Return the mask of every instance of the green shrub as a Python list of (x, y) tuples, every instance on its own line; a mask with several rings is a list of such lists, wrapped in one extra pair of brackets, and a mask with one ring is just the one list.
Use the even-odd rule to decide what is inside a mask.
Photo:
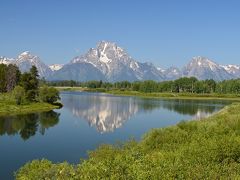
[(42, 86), (44, 87), (40, 88), (39, 97), (42, 102), (46, 102), (52, 104), (59, 100), (60, 100), (59, 92), (56, 88), (52, 87)]
[(16, 99), (16, 104), (18, 105), (22, 104), (23, 100), (24, 102), (25, 96), (25, 92), (24, 88), (20, 86), (16, 86), (13, 91), (12, 93), (14, 97), (15, 101)]

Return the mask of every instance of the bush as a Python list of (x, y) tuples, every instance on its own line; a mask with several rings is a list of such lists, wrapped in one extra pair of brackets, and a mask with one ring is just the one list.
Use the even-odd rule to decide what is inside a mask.
[(22, 104), (23, 100), (24, 102), (25, 96), (25, 92), (24, 88), (20, 86), (16, 86), (13, 91), (12, 93), (14, 97), (15, 101), (16, 99), (16, 104), (18, 105)]
[(65, 162), (64, 163), (54, 164), (52, 162), (42, 159), (44, 160), (37, 160), (30, 162), (32, 163), (28, 163), (23, 167), (22, 167), (16, 175), (16, 179), (22, 179), (22, 180), (26, 179), (30, 180), (43, 179), (71, 179), (75, 176), (74, 171), (73, 166), (72, 166)]
[(49, 87), (45, 86), (41, 88), (40, 87), (39, 97), (42, 102), (46, 102), (52, 104), (59, 100), (60, 100), (59, 92), (56, 88), (52, 87)]

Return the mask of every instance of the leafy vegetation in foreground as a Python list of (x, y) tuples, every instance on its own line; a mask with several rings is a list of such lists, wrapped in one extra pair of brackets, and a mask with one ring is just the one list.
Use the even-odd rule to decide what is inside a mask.
[(226, 107), (223, 110), (209, 118), (200, 121), (182, 122), (175, 126), (153, 130), (146, 134), (143, 139), (139, 142), (133, 140), (119, 145), (102, 145), (96, 150), (89, 153), (89, 158), (81, 161), (78, 165), (71, 165), (66, 162), (55, 164), (47, 160), (35, 160), (26, 164), (16, 172), (16, 179), (108, 179), (240, 179), (240, 135), (240, 104), (236, 103)]

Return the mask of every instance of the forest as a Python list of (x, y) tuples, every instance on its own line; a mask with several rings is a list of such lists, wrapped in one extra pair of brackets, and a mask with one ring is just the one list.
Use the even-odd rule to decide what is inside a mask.
[(158, 92), (165, 93), (185, 93), (208, 94), (212, 93), (225, 94), (240, 94), (240, 79), (225, 80), (219, 82), (212, 79), (204, 80), (199, 80), (194, 77), (183, 77), (177, 80), (169, 81), (165, 81), (159, 82), (151, 80), (130, 82), (126, 81), (117, 82), (113, 83), (100, 81), (76, 82), (77, 81), (61, 81), (47, 82), (47, 84), (51, 86), (62, 87), (79, 87), (92, 89), (115, 90), (120, 90), (135, 91), (147, 93), (154, 93)]
[(21, 73), (19, 69), (16, 65), (11, 64), (7, 65), (3, 64), (0, 64), (0, 99), (5, 99), (6, 101), (7, 102), (12, 100), (12, 97), (15, 101), (16, 105), (26, 104), (30, 103), (39, 102), (44, 102), (52, 104), (58, 100), (60, 99), (59, 93), (55, 88), (51, 87), (49, 87), (43, 84), (39, 77), (37, 68), (34, 66), (32, 66), (29, 72), (27, 72)]

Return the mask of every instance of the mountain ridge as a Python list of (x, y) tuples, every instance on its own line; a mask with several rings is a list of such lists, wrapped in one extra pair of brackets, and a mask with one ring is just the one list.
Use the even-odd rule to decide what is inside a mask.
[(164, 69), (156, 66), (149, 62), (140, 62), (131, 57), (126, 50), (118, 46), (116, 43), (107, 41), (100, 41), (95, 48), (90, 48), (85, 54), (75, 57), (66, 64), (58, 64), (46, 65), (37, 55), (32, 55), (30, 51), (25, 51), (19, 55), (14, 59), (0, 56), (0, 64), (16, 64), (22, 72), (28, 71), (33, 64), (37, 67), (40, 76), (52, 81), (63, 80), (88, 81), (89, 80), (100, 80), (113, 82), (126, 80), (131, 81), (154, 80), (158, 81), (173, 80), (183, 77), (195, 77), (200, 80), (209, 79), (213, 79), (219, 81), (223, 80), (240, 78), (240, 66), (231, 64), (227, 65), (221, 65), (212, 60), (202, 56), (197, 56), (192, 58), (189, 63), (182, 68), (174, 67), (174, 66)]

